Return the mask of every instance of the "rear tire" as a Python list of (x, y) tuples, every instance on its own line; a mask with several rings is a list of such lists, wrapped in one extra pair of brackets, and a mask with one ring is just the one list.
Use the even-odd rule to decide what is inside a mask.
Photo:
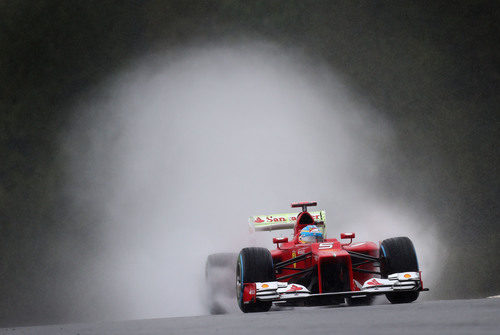
[(262, 248), (253, 247), (242, 249), (238, 257), (236, 269), (236, 291), (238, 304), (242, 312), (246, 313), (253, 312), (268, 312), (272, 305), (272, 302), (268, 301), (257, 301), (253, 303), (243, 304), (243, 284), (245, 283), (264, 282), (275, 281), (275, 276), (273, 266), (273, 262), (271, 254), (268, 249)]
[[(416, 253), (412, 241), (407, 237), (397, 237), (383, 240), (380, 249), (380, 258), (381, 256), (380, 269), (382, 278), (387, 278), (390, 274), (402, 272), (418, 272), (419, 268)], [(419, 291), (415, 292), (407, 292), (387, 293), (386, 296), (389, 301), (394, 304), (403, 303), (409, 303), (415, 301), (419, 295)]]

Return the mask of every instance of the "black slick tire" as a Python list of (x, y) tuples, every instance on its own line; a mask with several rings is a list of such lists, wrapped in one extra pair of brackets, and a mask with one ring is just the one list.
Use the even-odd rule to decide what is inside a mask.
[[(382, 278), (387, 278), (390, 274), (402, 272), (418, 272), (419, 268), (416, 253), (412, 241), (407, 237), (396, 237), (384, 240), (381, 244), (380, 249), (380, 258), (381, 256), (380, 269)], [(414, 292), (399, 292), (387, 293), (386, 296), (389, 301), (394, 304), (403, 303), (409, 303), (415, 301), (419, 295), (419, 291)]]
[(257, 301), (253, 303), (243, 304), (243, 284), (247, 283), (275, 281), (275, 276), (273, 268), (273, 262), (271, 254), (268, 249), (255, 247), (243, 248), (238, 256), (236, 270), (236, 291), (238, 304), (242, 312), (246, 313), (253, 312), (264, 312), (269, 311), (273, 303), (269, 301)]

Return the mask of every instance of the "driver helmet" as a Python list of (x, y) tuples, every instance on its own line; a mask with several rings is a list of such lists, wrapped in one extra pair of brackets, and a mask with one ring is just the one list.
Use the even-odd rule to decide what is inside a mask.
[(300, 231), (299, 238), (299, 242), (302, 243), (313, 243), (322, 242), (323, 240), (323, 234), (316, 225), (308, 225)]

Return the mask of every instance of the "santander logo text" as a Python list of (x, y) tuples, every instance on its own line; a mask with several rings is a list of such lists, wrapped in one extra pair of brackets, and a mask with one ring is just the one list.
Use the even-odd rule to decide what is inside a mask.
[[(270, 223), (277, 222), (288, 222), (287, 217), (280, 216), (280, 217), (267, 216), (266, 218), (266, 222)], [(295, 221), (296, 221), (298, 217), (292, 216), (288, 218), (290, 219), (288, 220)], [(313, 215), (313, 219), (318, 220), (320, 219), (320, 215)], [(259, 218), (258, 218), (254, 221), (260, 223), (264, 221), (257, 221), (261, 219)]]
[[(267, 222), (285, 222), (287, 221), (286, 217), (279, 217), (267, 216), (266, 219)], [(291, 220), (296, 220), (296, 218), (294, 217), (292, 217)]]

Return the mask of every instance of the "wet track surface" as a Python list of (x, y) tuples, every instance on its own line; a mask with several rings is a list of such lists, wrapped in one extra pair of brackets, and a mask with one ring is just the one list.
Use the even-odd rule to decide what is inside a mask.
[(81, 335), (98, 334), (181, 334), (185, 335), (198, 334), (250, 334), (254, 335), (273, 334), (296, 334), (300, 333), (315, 334), (449, 334), (500, 334), (500, 299), (479, 299), (473, 300), (426, 301), (402, 305), (392, 305), (388, 304), (359, 307), (346, 307), (302, 308), (254, 314), (237, 314), (141, 320), (80, 324), (9, 328), (0, 329), (0, 334), (35, 334), (39, 335), (60, 334), (77, 334)]

